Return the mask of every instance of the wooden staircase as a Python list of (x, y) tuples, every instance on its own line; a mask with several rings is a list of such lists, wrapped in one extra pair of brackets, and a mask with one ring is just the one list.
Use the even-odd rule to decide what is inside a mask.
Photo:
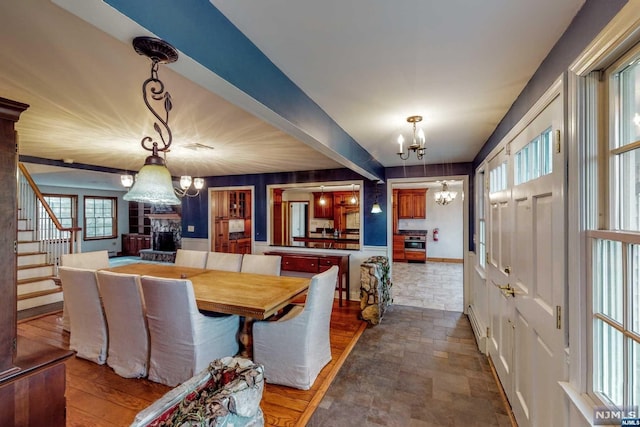
[(40, 243), (35, 240), (35, 231), (28, 227), (29, 220), (23, 219), (18, 219), (17, 254), (17, 308), (18, 312), (25, 310), (56, 303), (62, 302), (63, 298), (62, 288), (58, 284), (54, 265), (47, 262), (47, 252), (40, 252)]

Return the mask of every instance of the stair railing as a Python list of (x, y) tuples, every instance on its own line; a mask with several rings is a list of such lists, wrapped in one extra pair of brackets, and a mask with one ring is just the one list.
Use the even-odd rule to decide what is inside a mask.
[(80, 227), (66, 227), (62, 225), (23, 164), (19, 162), (18, 193), (19, 218), (27, 221), (27, 228), (34, 231), (34, 240), (39, 242), (39, 251), (47, 254), (47, 262), (55, 266), (56, 272), (63, 254), (80, 252)]

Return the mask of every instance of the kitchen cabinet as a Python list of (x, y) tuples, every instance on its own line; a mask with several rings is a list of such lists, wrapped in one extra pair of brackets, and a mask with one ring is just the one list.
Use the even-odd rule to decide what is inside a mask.
[(394, 189), (393, 188), (392, 195), (392, 215), (393, 231), (394, 235), (397, 234), (399, 229), (398, 224), (398, 191), (400, 190)]
[(426, 260), (426, 251), (405, 251), (405, 257), (407, 261), (416, 261), (425, 262)]
[(393, 261), (405, 261), (405, 235), (395, 234), (393, 236), (393, 244), (392, 255)]
[(214, 251), (219, 252), (229, 252), (229, 223), (227, 219), (222, 220), (216, 220), (214, 228), (214, 240), (215, 242)]
[[(314, 214), (314, 218), (319, 219), (334, 219), (334, 210), (333, 195), (330, 193), (313, 193), (314, 205), (313, 210)], [(324, 198), (324, 204), (320, 202)]]
[(246, 190), (242, 190), (238, 191), (228, 191), (228, 211), (229, 209), (228, 217), (234, 219), (240, 218), (242, 219), (251, 217), (250, 196), (250, 191)]
[(251, 252), (251, 238), (246, 237), (248, 238), (242, 238), (237, 240), (237, 252), (235, 253), (246, 254), (250, 254)]
[[(211, 246), (211, 250), (216, 252), (237, 253), (245, 254), (251, 253), (251, 237), (243, 237), (251, 235), (251, 190), (220, 190), (211, 192), (212, 241)], [(237, 226), (237, 222), (243, 222), (244, 226), (239, 229), (235, 226), (230, 232), (230, 221), (232, 221), (232, 225)]]
[(412, 189), (410, 190), (398, 190), (398, 219), (426, 219), (426, 189)]
[[(358, 193), (353, 192), (349, 191), (350, 192), (345, 192), (339, 191), (341, 192), (333, 192), (333, 196), (334, 206), (345, 206), (356, 207), (358, 204)], [(356, 202), (352, 204), (352, 199), (355, 194)]]
[(282, 204), (282, 197), (283, 189), (273, 189), (273, 209), (272, 214), (273, 222), (273, 236), (272, 240), (274, 245), (279, 246), (283, 245), (284, 239), (283, 219)]
[(212, 194), (212, 212), (215, 219), (229, 219), (229, 191), (213, 191)]

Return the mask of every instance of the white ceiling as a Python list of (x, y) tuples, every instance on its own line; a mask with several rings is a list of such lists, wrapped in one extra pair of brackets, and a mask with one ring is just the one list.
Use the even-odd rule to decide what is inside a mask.
[[(398, 132), (410, 139), (409, 115), (423, 115), (428, 148), (425, 163), (469, 162), (473, 159), (553, 45), (566, 28), (585, 0), (498, 0), (468, 1), (398, 0), (391, 2), (364, 0), (286, 1), (211, 0), (226, 16), (339, 125), (385, 167), (403, 165), (396, 153)], [(94, 13), (97, 28), (47, 0), (0, 2), (0, 96), (31, 104), (18, 123), (20, 154), (135, 171), (140, 168), (147, 154), (139, 145), (140, 138), (153, 132), (151, 119), (141, 99), (141, 82), (149, 76), (149, 61), (134, 52), (130, 43), (134, 36), (150, 34), (117, 12)], [(166, 159), (173, 175), (189, 174), (203, 176), (323, 169), (342, 167), (340, 156), (320, 152), (280, 130), (276, 122), (266, 124), (253, 109), (234, 105), (207, 87), (189, 80), (203, 70), (183, 55), (174, 66), (161, 66), (159, 74), (171, 93), (174, 106), (170, 120), (175, 140)], [(56, 0), (71, 9), (106, 8), (99, 0), (80, 2)], [(196, 142), (214, 149), (193, 151), (185, 146)], [(422, 164), (413, 157), (405, 164)]]

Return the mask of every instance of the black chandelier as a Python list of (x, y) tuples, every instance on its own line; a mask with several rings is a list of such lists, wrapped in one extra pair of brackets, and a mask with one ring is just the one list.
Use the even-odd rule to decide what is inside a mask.
[[(158, 76), (159, 65), (175, 62), (178, 58), (178, 51), (172, 46), (163, 40), (151, 37), (136, 37), (133, 41), (134, 50), (139, 54), (146, 56), (151, 59), (151, 75), (143, 82), (142, 89), (143, 100), (146, 106), (156, 119), (153, 126), (157, 134), (157, 140), (150, 136), (144, 136), (140, 143), (145, 150), (150, 151), (151, 155), (146, 158), (145, 163), (136, 176), (135, 182), (127, 177), (127, 182), (133, 184), (130, 190), (123, 196), (124, 200), (155, 204), (176, 205), (182, 203), (176, 195), (181, 197), (198, 195), (205, 182), (202, 178), (195, 178), (193, 182), (196, 190), (195, 194), (188, 193), (192, 180), (190, 176), (183, 176), (180, 181), (181, 189), (174, 188), (171, 175), (166, 165), (166, 155), (172, 143), (172, 134), (169, 124), (169, 114), (172, 109), (171, 96)], [(159, 153), (163, 154), (162, 158)]]

